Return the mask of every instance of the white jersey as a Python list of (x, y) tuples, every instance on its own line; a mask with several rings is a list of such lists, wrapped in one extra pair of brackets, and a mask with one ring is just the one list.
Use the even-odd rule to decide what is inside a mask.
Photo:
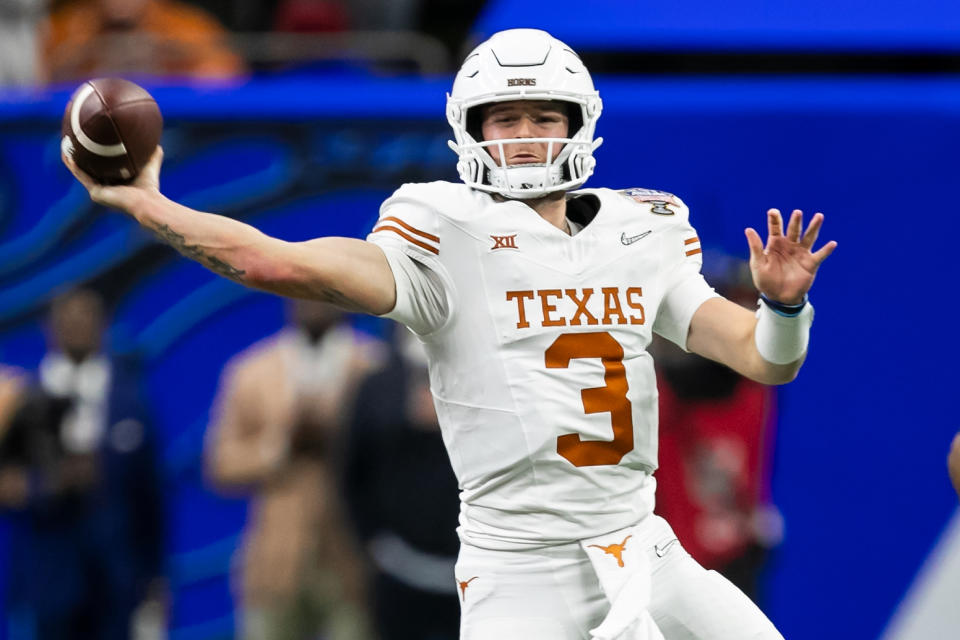
[(700, 244), (682, 201), (667, 193), (648, 190), (586, 189), (569, 194), (568, 214), (579, 232), (571, 236), (550, 224), (521, 201), (502, 201), (458, 183), (406, 184), (383, 204), (379, 221), (368, 238), (384, 249), (397, 281), (397, 304), (386, 316), (406, 324), (422, 338), (429, 354), (431, 386), (447, 450), (461, 489), (460, 538), (468, 544), (491, 549), (519, 549), (569, 542), (630, 526), (652, 511), (657, 450), (658, 403), (653, 363), (647, 349), (654, 330), (684, 348), (690, 321), (697, 308), (715, 293), (700, 276)]

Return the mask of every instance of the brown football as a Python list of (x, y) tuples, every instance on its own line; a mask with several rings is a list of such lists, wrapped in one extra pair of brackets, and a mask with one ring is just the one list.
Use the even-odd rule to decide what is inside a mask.
[(72, 156), (78, 166), (101, 184), (120, 184), (132, 181), (148, 161), (159, 143), (162, 130), (162, 117), (157, 103), (147, 91), (135, 83), (119, 78), (99, 78), (84, 83), (73, 94), (63, 116), (61, 147), (65, 154)]

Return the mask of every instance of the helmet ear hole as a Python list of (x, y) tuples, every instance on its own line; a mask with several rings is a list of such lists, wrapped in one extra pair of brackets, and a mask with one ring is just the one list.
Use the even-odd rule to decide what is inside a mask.
[(475, 140), (479, 142), (483, 141), (482, 126), (482, 106), (467, 109), (466, 120), (466, 132)]
[(584, 125), (581, 106), (572, 102), (565, 102), (569, 123), (567, 137), (572, 138)]

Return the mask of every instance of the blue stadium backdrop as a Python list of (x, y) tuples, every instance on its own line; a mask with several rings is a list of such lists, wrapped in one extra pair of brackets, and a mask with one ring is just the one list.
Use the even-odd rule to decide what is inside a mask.
[(960, 5), (950, 0), (912, 0), (909, 5), (893, 0), (833, 0), (829, 2), (749, 0), (684, 0), (680, 2), (656, 2), (649, 0), (591, 0), (588, 11), (582, 0), (487, 0), (472, 30), (479, 41), (499, 30), (523, 26), (534, 26), (546, 30), (578, 51), (646, 51), (669, 52), (739, 51), (760, 54), (775, 52), (840, 53), (914, 53), (939, 54), (960, 52)]
[[(957, 427), (952, 369), (960, 357), (952, 326), (957, 265), (952, 228), (957, 217), (957, 150), (960, 146), (960, 81), (940, 79), (710, 77), (695, 79), (601, 77), (596, 81), (607, 106), (598, 131), (605, 139), (591, 186), (652, 187), (677, 193), (686, 200), (705, 246), (745, 257), (744, 226), (764, 224), (764, 211), (771, 206), (826, 212), (825, 237), (840, 241), (813, 288), (817, 314), (810, 356), (798, 380), (781, 390), (773, 495), (785, 516), (786, 536), (769, 569), (765, 607), (788, 638), (877, 638), (956, 507), (943, 467), (947, 445)], [(162, 429), (168, 509), (171, 518), (169, 570), (174, 591), (173, 639), (230, 638), (234, 621), (226, 574), (244, 515), (244, 501), (213, 496), (202, 485), (201, 450), (219, 370), (231, 355), (282, 325), (282, 301), (223, 281), (159, 245), (126, 218), (95, 207), (59, 163), (59, 119), (68, 91), (41, 95), (0, 95), (0, 362), (34, 368), (43, 350), (42, 310), (55, 292), (74, 283), (92, 283), (108, 293), (116, 312), (110, 335), (114, 348), (139, 351), (146, 358), (151, 395)], [(291, 241), (329, 234), (363, 235), (370, 227), (382, 199), (405, 180), (456, 179), (442, 109), (450, 78), (411, 80), (345, 75), (331, 78), (259, 80), (234, 88), (151, 87), (165, 114), (163, 191), (188, 205), (244, 220)]]

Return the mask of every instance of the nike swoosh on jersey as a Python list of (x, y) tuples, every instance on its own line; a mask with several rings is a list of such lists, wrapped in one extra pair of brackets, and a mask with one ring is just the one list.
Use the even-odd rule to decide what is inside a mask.
[(674, 538), (664, 543), (655, 545), (655, 552), (658, 557), (663, 557), (674, 544), (678, 542), (678, 538)]
[(642, 233), (634, 236), (627, 237), (624, 231), (621, 235), (621, 243), (626, 246), (632, 244), (637, 241), (644, 238), (652, 233), (652, 229)]

